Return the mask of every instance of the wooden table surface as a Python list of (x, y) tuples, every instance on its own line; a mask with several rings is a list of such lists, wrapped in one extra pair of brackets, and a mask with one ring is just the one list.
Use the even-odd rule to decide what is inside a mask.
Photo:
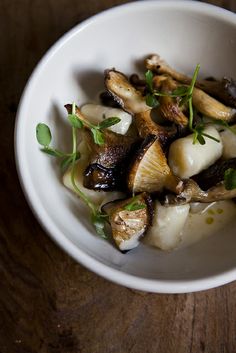
[[(0, 353), (155, 353), (184, 352), (229, 353), (236, 352), (236, 282), (219, 288), (198, 293), (179, 295), (162, 295), (138, 292), (111, 283), (90, 272), (78, 264), (54, 244), (41, 228), (32, 214), (22, 193), (18, 180), (14, 163), (13, 137), (15, 114), (22, 90), (33, 68), (48, 48), (65, 32), (78, 23), (90, 16), (112, 6), (128, 2), (123, 0), (0, 0), (0, 38), (1, 42), (0, 69), (0, 85), (1, 119), (2, 127), (0, 131), (1, 154), (0, 165), (0, 290)], [(208, 1), (236, 12), (236, 0), (217, 0)]]

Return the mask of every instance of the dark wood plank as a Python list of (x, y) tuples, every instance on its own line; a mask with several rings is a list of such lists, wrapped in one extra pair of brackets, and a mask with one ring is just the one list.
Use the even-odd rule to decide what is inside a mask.
[[(91, 273), (75, 262), (55, 245), (43, 231), (33, 216), (22, 194), (16, 173), (14, 162), (13, 145), (14, 117), (21, 92), (31, 71), (40, 58), (53, 42), (74, 25), (84, 19), (104, 9), (128, 1), (116, 0), (88, 0), (84, 2), (76, 0), (34, 0), (0, 0), (1, 21), (0, 26), (1, 53), (0, 58), (1, 118), (0, 141), (1, 145), (0, 174), (1, 185), (0, 192), (0, 272), (1, 279), (0, 302), (0, 353), (7, 353), (156, 353), (177, 352), (206, 353), (236, 352), (236, 307), (235, 303), (236, 283), (201, 293), (181, 295), (158, 295), (139, 292), (115, 285)], [(235, 11), (235, 1), (210, 1)]]

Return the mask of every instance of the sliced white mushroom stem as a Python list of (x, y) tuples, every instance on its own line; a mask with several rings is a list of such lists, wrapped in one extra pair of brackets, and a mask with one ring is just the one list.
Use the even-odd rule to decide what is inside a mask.
[(132, 114), (141, 112), (152, 109), (146, 105), (146, 101), (142, 94), (131, 85), (127, 77), (122, 73), (115, 70), (105, 70), (105, 83), (107, 90), (113, 95), (114, 99), (120, 103), (124, 110)]
[(193, 104), (199, 112), (200, 112), (208, 117), (220, 120), (229, 121), (231, 121), (236, 115), (236, 109), (231, 108), (226, 106), (210, 96), (206, 93), (200, 89), (196, 88), (193, 89), (193, 94), (192, 98), (193, 100)]

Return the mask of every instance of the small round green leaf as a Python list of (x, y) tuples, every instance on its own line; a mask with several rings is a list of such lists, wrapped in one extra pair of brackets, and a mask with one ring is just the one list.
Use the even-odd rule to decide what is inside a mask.
[(39, 144), (45, 147), (49, 146), (52, 138), (50, 129), (49, 128), (46, 124), (42, 123), (39, 123), (36, 128), (36, 134), (37, 140)]
[(68, 119), (72, 127), (80, 129), (83, 127), (83, 124), (81, 120), (74, 114), (68, 114)]
[(236, 169), (230, 168), (226, 170), (224, 174), (224, 181), (225, 187), (227, 190), (231, 190), (236, 188)]
[(119, 123), (121, 120), (120, 118), (116, 117), (111, 117), (107, 118), (100, 123), (99, 123), (98, 127), (100, 128), (98, 129), (104, 129)]

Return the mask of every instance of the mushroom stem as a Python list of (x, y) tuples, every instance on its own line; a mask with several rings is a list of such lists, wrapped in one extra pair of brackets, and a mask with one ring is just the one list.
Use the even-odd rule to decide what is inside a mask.
[[(221, 101), (225, 104), (236, 108), (236, 81), (230, 78), (225, 77), (220, 80), (197, 80), (196, 84), (195, 86), (201, 89)], [(145, 60), (146, 68), (151, 70), (157, 73), (158, 75), (163, 74), (171, 76), (174, 79), (184, 84), (190, 84), (192, 79), (186, 75), (176, 71), (163, 60), (159, 57), (161, 56), (155, 54), (150, 56)]]
[(207, 203), (224, 200), (231, 199), (236, 197), (236, 189), (228, 190), (225, 187), (223, 181), (211, 188), (206, 191), (202, 190), (193, 179), (186, 180), (184, 185), (183, 190), (179, 195), (165, 195), (164, 205), (169, 206), (171, 205), (184, 204), (191, 202), (198, 202)]
[(226, 106), (210, 96), (206, 93), (200, 89), (194, 87), (193, 92), (193, 104), (197, 109), (200, 112), (208, 117), (219, 120), (230, 121), (232, 121), (234, 117), (235, 119), (236, 113), (236, 109), (231, 108)]

